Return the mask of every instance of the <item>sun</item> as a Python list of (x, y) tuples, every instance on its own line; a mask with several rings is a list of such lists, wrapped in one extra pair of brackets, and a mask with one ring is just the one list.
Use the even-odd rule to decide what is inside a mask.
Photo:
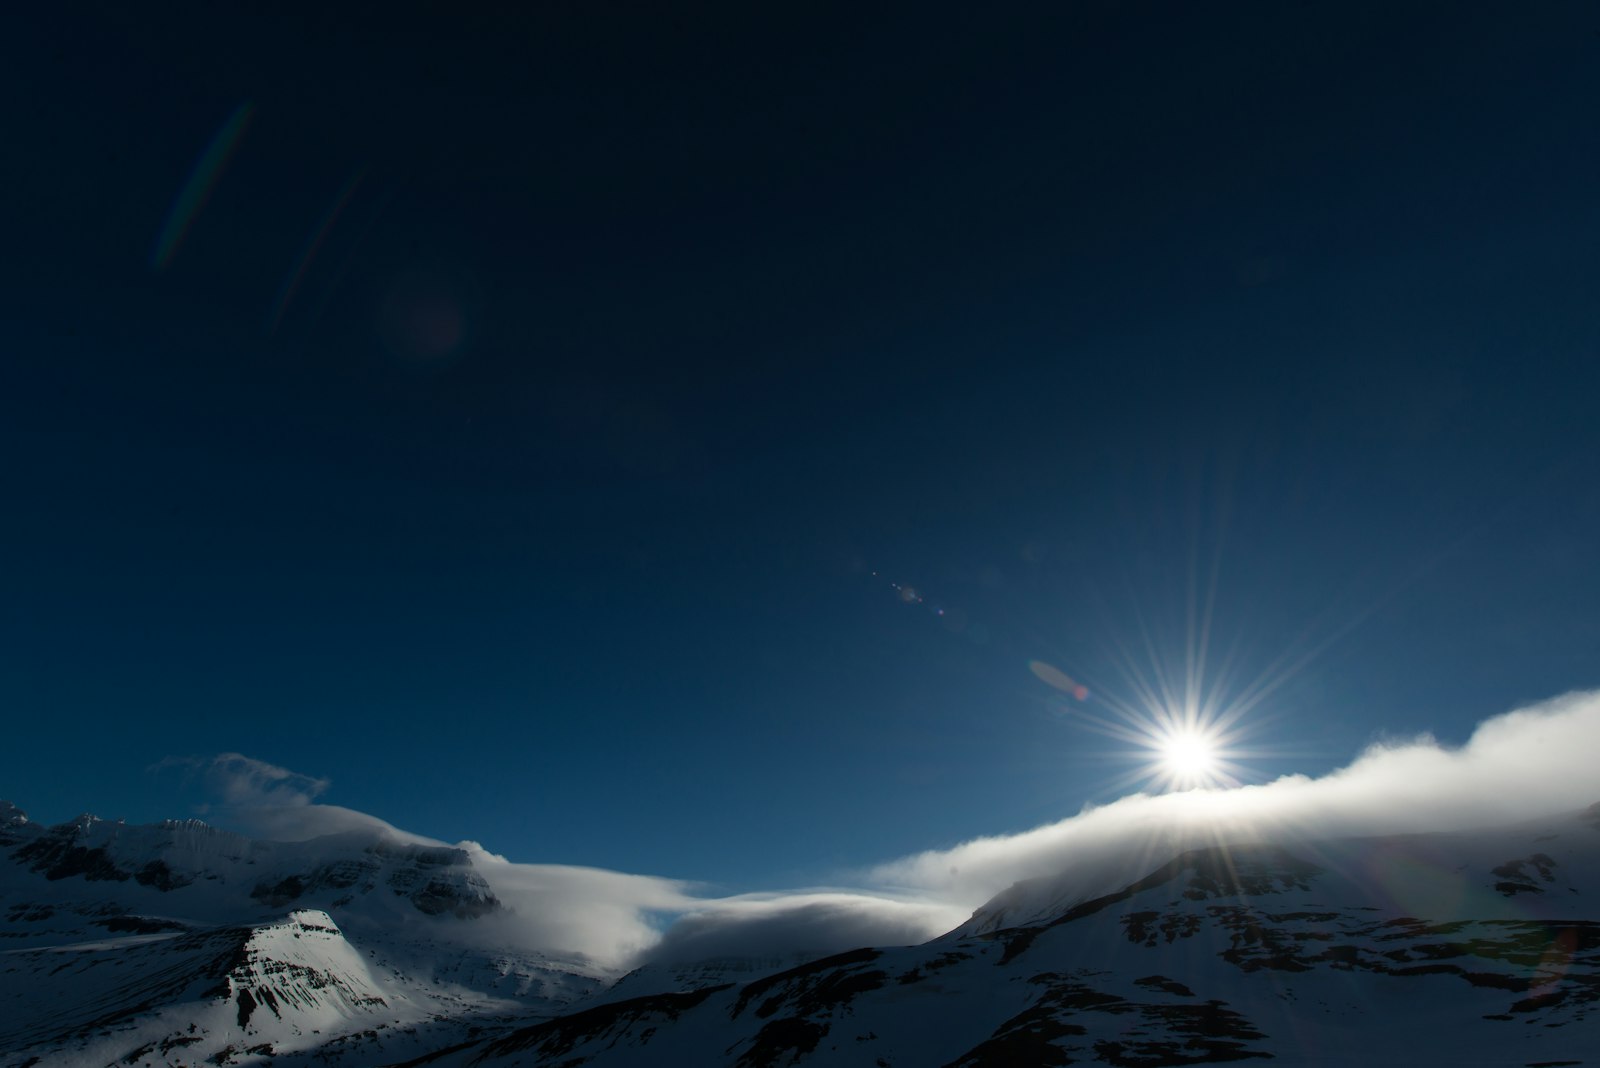
[(1218, 777), (1220, 761), (1215, 742), (1201, 731), (1188, 729), (1170, 732), (1158, 742), (1158, 749), (1162, 770), (1170, 781), (1177, 785), (1199, 785), (1214, 782)]
[(1276, 676), (1242, 686), (1229, 685), (1229, 672), (1220, 669), (1218, 680), (1208, 685), (1204, 668), (1207, 642), (1203, 636), (1192, 640), (1183, 661), (1173, 666), (1159, 659), (1159, 642), (1148, 634), (1144, 635), (1153, 664), (1150, 674), (1141, 669), (1135, 650), (1119, 645), (1126, 692), (1102, 681), (1096, 684), (1093, 703), (1088, 705), (1089, 689), (1046, 661), (1029, 661), (1029, 669), (1039, 680), (1076, 698), (1077, 703), (1068, 705), (1055, 698), (1059, 710), (1070, 714), (1077, 725), (1122, 743), (1126, 748), (1106, 754), (1130, 766), (1110, 778), (1108, 789), (1190, 793), (1233, 789), (1258, 778), (1261, 772), (1242, 761), (1273, 755), (1281, 750), (1263, 748), (1251, 741), (1262, 726), (1248, 718), (1282, 681)]

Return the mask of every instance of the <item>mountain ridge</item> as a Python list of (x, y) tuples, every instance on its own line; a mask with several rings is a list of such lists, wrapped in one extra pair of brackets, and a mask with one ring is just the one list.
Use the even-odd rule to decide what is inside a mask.
[[(1129, 841), (1128, 855), (1008, 887), (951, 931), (919, 945), (864, 947), (803, 962), (778, 954), (649, 965), (623, 973), (578, 960), (503, 952), (461, 938), (505, 911), (469, 848), (419, 844), (350, 832), (297, 843), (264, 842), (188, 820), (133, 827), (84, 817), (43, 828), (9, 803), (0, 809), (0, 1005), (13, 1023), (0, 1032), (0, 1066), (215, 1064), (452, 1066), (686, 1064), (763, 1068), (785, 1064), (888, 1066), (1038, 1064), (1176, 1065), (1273, 1058), (1290, 1063), (1414, 1063), (1418, 1058), (1469, 1063), (1580, 1063), (1600, 1035), (1600, 806), (1478, 831), (1209, 841), (1162, 858), (1149, 842)], [(1084, 893), (1138, 869), (1107, 893)]]
[(1589, 914), (1600, 885), (1600, 840), (1590, 811), (1481, 832), (1352, 837), (1298, 844), (1215, 844), (1182, 852), (1112, 893), (1081, 901), (1040, 922), (963, 934), (959, 929), (921, 946), (854, 950), (749, 982), (614, 1003), (602, 1014), (577, 1013), (439, 1056), (439, 1065), (725, 1064), (745, 1068), (791, 1064), (983, 1066), (1025, 1064), (1177, 1065), (1265, 1059), (1294, 1063), (1580, 1064), (1600, 1036), (1600, 924)]

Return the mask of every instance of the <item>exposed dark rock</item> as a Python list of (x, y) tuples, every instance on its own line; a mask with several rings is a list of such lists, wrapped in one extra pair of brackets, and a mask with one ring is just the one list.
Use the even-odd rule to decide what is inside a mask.
[[(1270, 1057), (1268, 1052), (1249, 1048), (1266, 1037), (1239, 1013), (1214, 1000), (1197, 1005), (1129, 1001), (1117, 995), (1095, 989), (1076, 978), (1045, 972), (1029, 980), (1046, 988), (1035, 1004), (1002, 1024), (992, 1036), (946, 1068), (984, 1068), (1023, 1064), (1065, 1065), (1090, 1052), (1100, 1061), (1121, 1066), (1182, 1065)], [(1131, 1017), (1141, 1022), (1116, 1025), (1124, 1037), (1118, 1041), (1098, 1040), (1088, 1048), (1071, 1040), (1090, 1034), (1083, 1020), (1092, 1013)], [(1188, 989), (1157, 976), (1138, 981), (1147, 987), (1177, 986), (1189, 997)], [(1150, 1030), (1169, 1036), (1161, 1039), (1140, 1036)]]
[(155, 1050), (156, 1044), (152, 1042), (145, 1045), (138, 1047), (131, 1051), (122, 1058), (124, 1064), (134, 1064), (141, 1060)]
[(530, 1050), (542, 1058), (550, 1059), (566, 1055), (580, 1042), (600, 1036), (622, 1032), (639, 1023), (652, 1020), (674, 1020), (713, 994), (731, 988), (731, 983), (683, 993), (657, 994), (594, 1007), (517, 1030), (487, 1045), (482, 1055), (484, 1059)]
[(27, 819), (25, 812), (9, 801), (0, 800), (0, 849), (7, 849), (34, 836), (38, 829)]
[(738, 1068), (770, 1068), (781, 1063), (788, 1064), (813, 1051), (828, 1032), (829, 1025), (798, 1018), (789, 1017), (771, 1021), (764, 1025), (754, 1038), (750, 1047), (737, 1061)]
[(73, 826), (54, 827), (48, 834), (27, 843), (15, 851), (14, 858), (28, 865), (31, 870), (44, 874), (51, 881), (80, 876), (90, 881), (126, 881), (131, 877), (129, 873), (118, 868), (104, 847), (89, 848), (76, 843), (77, 832)]
[(972, 959), (972, 953), (954, 951), (944, 953), (911, 969), (897, 977), (897, 981), (904, 986), (919, 982), (926, 977), (922, 969), (926, 969), (930, 973), (949, 967), (962, 961)]
[(1190, 988), (1179, 982), (1157, 975), (1140, 978), (1134, 981), (1136, 985), (1147, 989), (1169, 993), (1184, 997), (1192, 997), (1196, 996)]
[(1002, 966), (1010, 963), (1028, 949), (1045, 928), (1035, 927), (1014, 928), (998, 932), (991, 936), (1003, 942), (1003, 950), (996, 964)]
[(1181, 937), (1192, 936), (1201, 928), (1202, 917), (1191, 913), (1171, 913), (1163, 916), (1153, 911), (1140, 911), (1125, 915), (1122, 920), (1129, 942), (1154, 947), (1161, 938), (1168, 944)]
[(411, 893), (410, 898), (419, 911), (429, 915), (440, 915), (448, 912), (460, 918), (471, 918), (491, 912), (500, 906), (498, 900), (484, 888), (478, 894), (464, 894), (461, 888), (446, 881), (438, 880), (427, 883), (421, 890)]
[(883, 986), (887, 979), (887, 973), (881, 970), (855, 972), (839, 971), (820, 977), (815, 982), (801, 981), (799, 991), (787, 990), (770, 998), (757, 1008), (756, 1015), (762, 1018), (773, 1016), (782, 1009), (791, 1009), (799, 1015), (810, 1015), (825, 1012), (836, 1006), (847, 1003), (856, 996)]
[(1535, 853), (1526, 858), (1506, 862), (1491, 869), (1492, 873), (1502, 879), (1494, 884), (1495, 891), (1509, 897), (1521, 893), (1543, 893), (1543, 889), (1534, 882), (1535, 877), (1547, 883), (1554, 881), (1552, 870), (1559, 864), (1545, 853)]
[(237, 1015), (238, 1025), (241, 1029), (247, 1027), (257, 1002), (248, 988), (238, 990), (237, 999), (238, 1010)]
[[(1046, 998), (1002, 1023), (988, 1039), (948, 1064), (945, 1068), (1006, 1068), (1013, 1065), (1056, 1066), (1070, 1064), (1073, 1060), (1055, 1040), (1086, 1035), (1088, 1031), (1081, 1025), (1065, 1021), (1059, 1015), (1060, 1006)], [(1040, 976), (1031, 981), (1047, 980), (1054, 977)]]
[(272, 885), (260, 884), (252, 890), (251, 897), (272, 907), (281, 907), (298, 899), (306, 890), (305, 882), (298, 876), (291, 875)]
[(986, 937), (1004, 942), (1005, 948), (997, 964), (1008, 964), (1027, 949), (1044, 928), (1072, 923), (1187, 874), (1189, 878), (1183, 897), (1197, 901), (1212, 897), (1264, 896), (1282, 889), (1309, 889), (1309, 882), (1322, 870), (1278, 847), (1258, 846), (1229, 847), (1219, 846), (1185, 852), (1148, 875), (1115, 892), (1078, 904), (1043, 925), (995, 931)]
[(137, 916), (119, 916), (93, 921), (95, 925), (103, 927), (109, 932), (116, 933), (147, 934), (187, 930), (187, 925), (175, 921), (155, 919)]
[(863, 948), (827, 957), (751, 982), (742, 988), (738, 999), (730, 1014), (732, 1018), (738, 1018), (751, 1002), (759, 999), (783, 985), (812, 978), (831, 971), (857, 964), (871, 963), (881, 957), (882, 951), (877, 949)]
[(157, 859), (149, 862), (133, 876), (137, 883), (163, 891), (170, 891), (189, 884), (193, 877), (176, 874), (164, 861)]

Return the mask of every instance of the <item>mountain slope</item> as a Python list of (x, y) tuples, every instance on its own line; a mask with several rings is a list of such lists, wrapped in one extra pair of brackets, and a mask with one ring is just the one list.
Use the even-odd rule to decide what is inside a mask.
[(0, 812), (0, 999), (0, 1064), (142, 1064), (294, 1062), (365, 1064), (409, 1056), (493, 1026), (550, 1016), (614, 980), (616, 972), (579, 957), (557, 957), (507, 946), (492, 923), (508, 917), (468, 849), (412, 843), (380, 834), (346, 833), (294, 844), (258, 841), (189, 821), (138, 827), (85, 818), (41, 828), (12, 805)]
[(621, 1065), (641, 1063), (758, 1066), (816, 1063), (865, 1066), (1066, 1064), (1173, 1065), (1273, 1058), (1283, 1063), (1512, 1064), (1594, 1062), (1600, 1036), (1600, 820), (1590, 812), (1492, 832), (1205, 847), (1185, 852), (1110, 893), (1074, 903), (1036, 922), (973, 933), (965, 928), (921, 947), (857, 950), (752, 982), (668, 993), (598, 1006), (457, 1049), (428, 1063), (443, 1065)]
[(0, 817), (0, 1068), (123, 1064), (424, 1065), (863, 1065), (1171, 1065), (1272, 1059), (1288, 1064), (1582, 1064), (1600, 1047), (1600, 805), (1581, 813), (1470, 833), (1209, 843), (1154, 857), (1147, 845), (1002, 892), (951, 933), (919, 946), (862, 949), (799, 964), (770, 956), (648, 965), (622, 978), (589, 962), (515, 951), (494, 942), (503, 905), (472, 851), (354, 833), (296, 843), (259, 842), (190, 822), (131, 828), (86, 818), (43, 829), (9, 806)]

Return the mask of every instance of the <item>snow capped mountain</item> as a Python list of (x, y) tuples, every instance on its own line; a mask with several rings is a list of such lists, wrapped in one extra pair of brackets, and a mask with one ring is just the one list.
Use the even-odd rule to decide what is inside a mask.
[(365, 1064), (416, 1053), (495, 1021), (547, 1016), (611, 982), (616, 971), (582, 958), (519, 950), (482, 925), (507, 912), (479, 869), (479, 856), (469, 849), (414, 844), (360, 831), (289, 843), (259, 841), (190, 820), (135, 827), (85, 816), (50, 828), (35, 824), (11, 804), (0, 817), (0, 1057), (0, 1064), (100, 1064), (249, 1063), (260, 1058), (315, 1054), (319, 1063)]
[[(132, 827), (84, 815), (58, 826), (42, 829), (11, 805), (3, 844), (12, 847), (12, 860), (53, 882), (78, 876), (90, 883), (131, 883), (158, 892), (189, 891), (197, 882), (211, 887), (182, 894), (184, 901), (230, 909), (239, 907), (241, 892), (264, 907), (276, 909), (301, 900), (326, 900), (339, 907), (363, 900), (362, 911), (389, 912), (410, 908), (429, 916), (477, 917), (500, 907), (465, 849), (409, 844), (358, 831), (305, 842), (264, 842), (221, 830), (193, 820)], [(388, 901), (379, 888), (389, 889), (405, 903)]]
[(810, 962), (812, 954), (786, 954), (781, 956), (757, 955), (742, 957), (720, 957), (694, 963), (673, 965), (656, 962), (648, 963), (627, 973), (608, 988), (585, 999), (583, 1004), (586, 1008), (661, 994), (748, 982)]
[(952, 932), (919, 946), (865, 947), (813, 961), (772, 954), (646, 965), (622, 976), (588, 961), (513, 951), (478, 936), (508, 907), (494, 891), (492, 866), (470, 847), (437, 847), (355, 832), (297, 843), (262, 842), (190, 822), (131, 828), (86, 817), (45, 829), (6, 805), (0, 821), (0, 1065), (579, 1065), (873, 1066), (1065, 1064), (1172, 1065), (1272, 1058), (1286, 1064), (1579, 1064), (1600, 1045), (1600, 808), (1480, 832), (1230, 841), (1165, 840), (1166, 855), (1148, 844), (1005, 890)]
[[(588, 1007), (456, 1050), (427, 1063), (441, 1065), (533, 1065), (724, 1064), (745, 1068), (802, 1063), (873, 1066), (1066, 1064), (1171, 1065), (1272, 1058), (1290, 1064), (1579, 1064), (1591, 1060), (1600, 1038), (1600, 817), (1600, 806), (1585, 813), (1487, 832), (1198, 847), (1153, 863), (1139, 879), (1014, 926), (995, 925), (1020, 900), (1058, 899), (1071, 889), (1036, 885), (1004, 894), (957, 931), (921, 946), (856, 950), (747, 982), (688, 988)], [(1093, 884), (1098, 874), (1066, 873), (1063, 887)]]

